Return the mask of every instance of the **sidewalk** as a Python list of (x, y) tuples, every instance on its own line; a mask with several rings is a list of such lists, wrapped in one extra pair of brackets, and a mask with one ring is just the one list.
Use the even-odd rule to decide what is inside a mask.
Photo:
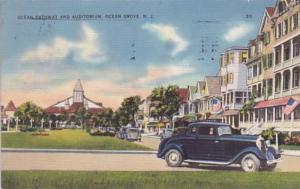
[(294, 156), (299, 156), (300, 158), (300, 151), (298, 150), (282, 150), (281, 154), (283, 155)]
[(54, 153), (79, 153), (104, 154), (155, 154), (158, 152), (156, 151), (149, 151), (131, 150), (96, 150), (78, 149), (37, 149), (19, 148), (1, 148), (1, 152), (34, 152), (41, 153), (39, 152)]

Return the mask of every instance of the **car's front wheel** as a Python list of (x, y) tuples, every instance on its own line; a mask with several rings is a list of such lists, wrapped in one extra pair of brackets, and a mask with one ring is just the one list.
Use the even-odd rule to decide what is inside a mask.
[(165, 159), (168, 166), (173, 167), (177, 167), (181, 165), (182, 161), (182, 155), (179, 151), (175, 149), (173, 149), (169, 150), (166, 154)]
[(241, 162), (241, 166), (243, 170), (243, 171), (248, 172), (255, 172), (259, 170), (261, 162), (260, 161), (254, 154), (247, 154), (242, 158)]

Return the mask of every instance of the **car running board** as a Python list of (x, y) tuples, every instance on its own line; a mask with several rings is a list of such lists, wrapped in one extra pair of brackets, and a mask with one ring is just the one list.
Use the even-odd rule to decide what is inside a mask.
[(194, 160), (186, 159), (188, 160), (184, 160), (184, 162), (193, 163), (206, 164), (221, 165), (229, 165), (231, 162), (232, 161), (226, 162), (213, 161), (203, 160)]

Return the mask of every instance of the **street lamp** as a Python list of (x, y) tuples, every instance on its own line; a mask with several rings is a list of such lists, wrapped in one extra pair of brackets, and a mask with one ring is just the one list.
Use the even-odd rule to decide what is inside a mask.
[(33, 126), (33, 121), (35, 121), (31, 118), (30, 121), (30, 125), (32, 129)]
[(19, 118), (17, 117), (15, 118), (16, 124), (16, 132), (18, 129)]
[(49, 129), (51, 129), (52, 121), (53, 120), (49, 120)]
[(41, 123), (41, 127), (43, 130), (44, 119), (42, 118)]

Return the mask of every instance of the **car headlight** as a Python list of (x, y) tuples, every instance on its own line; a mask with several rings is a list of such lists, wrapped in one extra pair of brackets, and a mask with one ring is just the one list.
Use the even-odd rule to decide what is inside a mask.
[(270, 147), (271, 145), (271, 144), (270, 140), (266, 140), (265, 142), (267, 147)]

